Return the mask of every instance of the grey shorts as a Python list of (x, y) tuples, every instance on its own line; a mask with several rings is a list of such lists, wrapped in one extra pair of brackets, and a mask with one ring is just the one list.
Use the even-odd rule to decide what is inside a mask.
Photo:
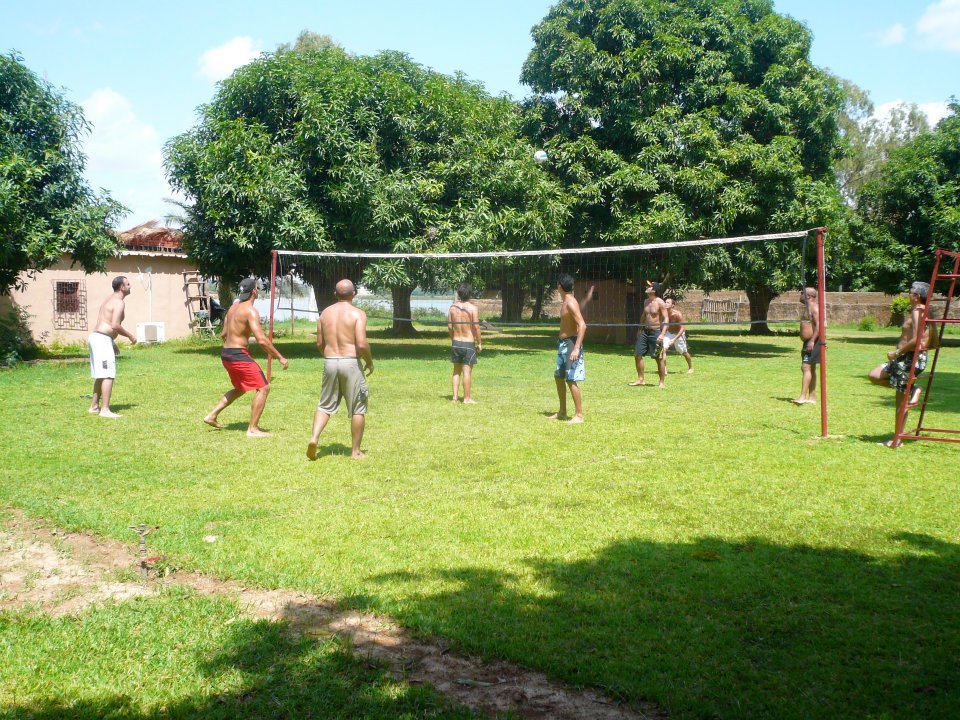
[(648, 355), (656, 358), (658, 346), (662, 348), (657, 341), (659, 334), (659, 330), (653, 330), (641, 327), (638, 331), (635, 344), (635, 355), (640, 356)]
[(477, 364), (476, 342), (468, 341), (452, 340), (451, 362), (455, 364), (468, 365), (472, 366)]
[(364, 416), (367, 412), (368, 390), (360, 361), (356, 358), (325, 358), (321, 395), (317, 409), (328, 414), (333, 414), (338, 410), (341, 398), (345, 401), (349, 415), (359, 414)]

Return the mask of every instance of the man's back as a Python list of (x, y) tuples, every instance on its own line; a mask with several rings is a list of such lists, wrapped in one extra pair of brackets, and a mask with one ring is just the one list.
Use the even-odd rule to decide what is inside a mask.
[(322, 334), (324, 356), (330, 358), (353, 358), (358, 357), (357, 346), (357, 327), (366, 317), (365, 313), (348, 302), (341, 301), (329, 306), (321, 313), (319, 321), (319, 330)]
[(474, 340), (474, 331), (473, 324), (479, 322), (479, 315), (478, 310), (475, 305), (468, 301), (462, 301), (452, 304), (448, 311), (448, 323), (451, 329), (453, 340), (470, 342)]

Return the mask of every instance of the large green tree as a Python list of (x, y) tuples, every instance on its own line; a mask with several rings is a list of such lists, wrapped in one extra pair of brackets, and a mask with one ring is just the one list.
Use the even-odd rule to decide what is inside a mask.
[(24, 65), (20, 55), (0, 55), (0, 293), (7, 293), (20, 282), (21, 273), (49, 268), (67, 252), (87, 271), (102, 271), (107, 259), (118, 251), (118, 241), (110, 230), (126, 210), (106, 194), (94, 192), (83, 177), (85, 159), (80, 149), (80, 139), (90, 129), (79, 107), (69, 102), (49, 83), (40, 79)]
[[(229, 276), (250, 271), (266, 273), (270, 249), (412, 252), (546, 246), (557, 240), (564, 220), (564, 198), (558, 184), (533, 166), (531, 145), (518, 137), (519, 111), (509, 100), (489, 97), (481, 86), (461, 76), (451, 77), (425, 69), (401, 53), (389, 52), (358, 58), (331, 46), (267, 56), (242, 68), (222, 84), (212, 102), (201, 109), (200, 125), (166, 144), (167, 169), (173, 183), (188, 196), (185, 246), (204, 272)], [(365, 283), (392, 289), (397, 314), (406, 317), (412, 289), (442, 281), (437, 275), (399, 263), (382, 263), (367, 269)], [(310, 277), (320, 304), (328, 294), (324, 284), (334, 278)]]
[[(830, 223), (841, 214), (841, 202), (831, 167), (841, 148), (837, 120), (843, 97), (835, 80), (809, 62), (811, 35), (802, 24), (774, 12), (770, 0), (561, 0), (533, 30), (534, 45), (521, 76), (539, 95), (528, 102), (528, 133), (544, 142), (574, 202), (567, 244), (641, 243), (790, 230)], [(797, 253), (772, 245), (735, 251), (737, 255), (689, 265), (684, 280), (704, 285), (723, 284), (747, 291), (753, 320), (765, 319), (771, 297), (799, 280)], [(697, 278), (696, 269), (711, 269)]]
[(891, 153), (887, 162), (863, 188), (858, 209), (861, 222), (855, 229), (859, 273), (856, 279), (856, 287), (891, 292), (902, 291), (911, 281), (928, 279), (931, 275), (935, 248), (960, 251), (960, 105), (955, 100), (950, 106), (951, 114), (942, 120), (932, 132), (920, 134), (907, 144)]

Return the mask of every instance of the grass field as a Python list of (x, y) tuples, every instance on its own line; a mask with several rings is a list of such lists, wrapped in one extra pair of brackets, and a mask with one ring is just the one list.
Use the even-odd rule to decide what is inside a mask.
[[(7, 413), (1, 436), (0, 502), (66, 526), (134, 543), (129, 524), (160, 525), (150, 541), (178, 565), (264, 587), (297, 588), (391, 616), (413, 629), (449, 638), (455, 650), (515, 661), (570, 683), (599, 687), (618, 699), (654, 701), (675, 718), (960, 717), (960, 500), (956, 445), (911, 442), (895, 452), (876, 445), (893, 432), (893, 392), (869, 385), (864, 376), (895, 343), (895, 331), (834, 331), (829, 347), (830, 439), (819, 441), (819, 410), (790, 404), (800, 388), (797, 336), (750, 337), (731, 330), (693, 331), (690, 341), (696, 372), (687, 376), (682, 358), (672, 355), (667, 389), (626, 387), (634, 372), (629, 348), (587, 346), (584, 426), (547, 421), (557, 404), (552, 375), (555, 340), (527, 328), (489, 337), (475, 373), (475, 406), (451, 405), (446, 332), (428, 331), (416, 340), (392, 340), (380, 329), (371, 332), (375, 361), (363, 462), (349, 460), (349, 426), (341, 410), (321, 437), (321, 459), (311, 464), (303, 456), (323, 369), (310, 337), (279, 340), (291, 369), (277, 373), (262, 425), (276, 434), (260, 441), (244, 437), (249, 403), (242, 399), (220, 417), (228, 429), (215, 433), (199, 421), (227, 387), (216, 345), (192, 341), (123, 349), (112, 407), (125, 417), (112, 423), (86, 414), (90, 386), (86, 365), (54, 362), (0, 373), (0, 400)], [(99, 703), (105, 690), (97, 682), (30, 685), (28, 663), (0, 668), (0, 708)], [(950, 346), (942, 354), (927, 424), (960, 429), (960, 349)], [(0, 643), (24, 642), (36, 624), (44, 638), (57, 635), (56, 622), (0, 615)], [(210, 615), (203, 653), (230, 653), (231, 634), (218, 627), (225, 612), (185, 599), (186, 611)], [(146, 714), (160, 701), (114, 670), (124, 702)], [(178, 695), (188, 708), (205, 693), (198, 670), (184, 670)], [(118, 607), (83, 623), (122, 623), (128, 608)], [(107, 633), (97, 642), (107, 649), (130, 639)], [(148, 606), (161, 615), (175, 604), (168, 598)], [(657, 374), (648, 360), (648, 384)], [(290, 647), (292, 664), (303, 656)]]

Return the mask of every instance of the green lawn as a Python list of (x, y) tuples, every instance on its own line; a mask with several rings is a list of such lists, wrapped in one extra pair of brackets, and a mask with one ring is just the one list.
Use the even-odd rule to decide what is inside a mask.
[[(112, 423), (86, 414), (90, 382), (84, 364), (46, 364), (0, 373), (0, 397), (5, 413), (0, 501), (57, 523), (132, 542), (131, 523), (160, 525), (150, 541), (179, 565), (266, 587), (298, 588), (395, 617), (409, 627), (450, 638), (455, 650), (513, 660), (570, 683), (600, 687), (618, 698), (655, 701), (674, 717), (960, 717), (960, 538), (959, 447), (940, 443), (909, 443), (897, 452), (876, 446), (893, 431), (893, 392), (869, 385), (864, 376), (895, 343), (896, 331), (835, 331), (828, 350), (831, 440), (819, 440), (819, 409), (788, 403), (799, 392), (799, 341), (793, 336), (753, 338), (730, 331), (692, 329), (695, 375), (673, 354), (667, 390), (627, 387), (634, 365), (629, 348), (587, 346), (586, 424), (575, 427), (546, 420), (557, 404), (552, 375), (555, 340), (530, 328), (490, 336), (475, 372), (475, 406), (451, 405), (446, 332), (431, 330), (418, 340), (396, 340), (372, 331), (375, 362), (363, 463), (349, 460), (349, 430), (343, 410), (329, 422), (315, 464), (303, 456), (323, 370), (310, 337), (279, 340), (291, 368), (277, 374), (262, 424), (276, 436), (254, 441), (244, 437), (249, 404), (244, 398), (220, 416), (228, 430), (212, 432), (199, 421), (227, 387), (216, 346), (190, 342), (124, 349), (112, 406), (125, 417)], [(942, 354), (927, 424), (960, 429), (960, 349), (947, 346)], [(23, 632), (16, 617), (0, 627), (0, 637)], [(20, 684), (21, 674), (6, 672), (0, 683)], [(657, 376), (648, 360), (648, 383)]]

